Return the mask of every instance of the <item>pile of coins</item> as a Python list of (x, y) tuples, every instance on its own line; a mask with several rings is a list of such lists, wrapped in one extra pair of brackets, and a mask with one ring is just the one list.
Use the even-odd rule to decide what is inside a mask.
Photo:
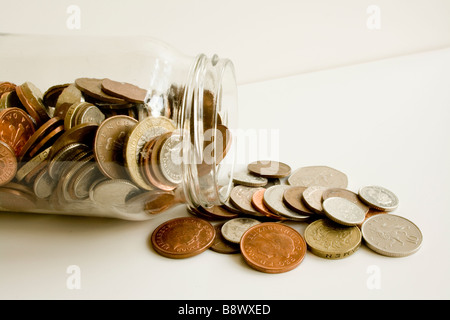
[(181, 182), (181, 139), (174, 121), (168, 117), (176, 112), (173, 98), (180, 93), (174, 87), (164, 106), (168, 109), (161, 113), (169, 116), (152, 116), (147, 97), (148, 91), (131, 84), (105, 79), (79, 78), (72, 83), (52, 86), (43, 94), (31, 81), (18, 85), (8, 82), (0, 82), (0, 209), (10, 211), (50, 212), (114, 216), (116, 211), (121, 218), (140, 219), (138, 215), (159, 213), (178, 201), (174, 190)]
[[(340, 259), (348, 257), (357, 251), (363, 241), (372, 250), (383, 255), (397, 257), (411, 255), (419, 249), (422, 241), (422, 235), (418, 227), (410, 221), (402, 217), (387, 213), (395, 210), (399, 204), (397, 196), (386, 188), (378, 186), (364, 186), (356, 193), (347, 189), (348, 179), (344, 173), (330, 167), (322, 166), (302, 167), (291, 173), (291, 168), (286, 164), (275, 161), (258, 161), (249, 164), (246, 172), (237, 172), (233, 178), (234, 185), (229, 201), (222, 206), (189, 208), (189, 212), (196, 217), (174, 219), (160, 225), (153, 233), (151, 239), (152, 245), (158, 253), (171, 258), (184, 258), (193, 256), (209, 249), (221, 253), (241, 253), (248, 265), (257, 270), (268, 273), (277, 273), (289, 271), (297, 267), (302, 261), (308, 248), (313, 254), (326, 259)], [(289, 221), (308, 223), (303, 236), (293, 228), (285, 224)], [(222, 221), (213, 225), (205, 220)]]

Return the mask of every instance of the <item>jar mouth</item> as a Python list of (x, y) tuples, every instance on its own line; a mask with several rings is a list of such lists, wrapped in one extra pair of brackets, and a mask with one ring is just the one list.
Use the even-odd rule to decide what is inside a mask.
[(182, 122), (180, 126), (183, 139), (183, 161), (182, 168), (184, 189), (187, 205), (193, 208), (201, 206), (206, 207), (214, 205), (222, 205), (228, 198), (231, 191), (236, 152), (235, 136), (231, 134), (236, 124), (237, 116), (237, 88), (234, 67), (231, 61), (227, 59), (221, 59), (215, 54), (211, 59), (202, 54), (197, 56), (191, 68), (184, 93)]

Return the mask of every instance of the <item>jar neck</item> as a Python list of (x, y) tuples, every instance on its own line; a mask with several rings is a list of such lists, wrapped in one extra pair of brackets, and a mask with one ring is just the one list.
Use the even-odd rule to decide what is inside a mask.
[(237, 116), (237, 88), (233, 63), (227, 59), (221, 59), (215, 54), (211, 59), (200, 53), (194, 60), (190, 70), (185, 88), (182, 109), (182, 115), (179, 121), (179, 125), (183, 139), (183, 161), (182, 165), (183, 177), (183, 188), (187, 205), (193, 208), (201, 206), (206, 207), (214, 205), (221, 205), (228, 198), (231, 191), (233, 171), (235, 162), (235, 145), (232, 141), (231, 131), (235, 125)]

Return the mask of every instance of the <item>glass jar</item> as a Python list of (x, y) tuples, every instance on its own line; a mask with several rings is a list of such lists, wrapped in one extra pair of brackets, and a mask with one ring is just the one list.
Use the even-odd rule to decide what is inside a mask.
[(133, 220), (146, 220), (178, 203), (186, 203), (189, 210), (194, 212), (224, 203), (230, 194), (235, 154), (232, 132), (237, 117), (237, 91), (233, 63), (215, 55), (209, 58), (203, 54), (192, 57), (182, 54), (166, 44), (156, 40), (142, 37), (76, 37), (12, 35), (0, 35), (0, 71), (0, 210), (26, 212), (112, 217)]

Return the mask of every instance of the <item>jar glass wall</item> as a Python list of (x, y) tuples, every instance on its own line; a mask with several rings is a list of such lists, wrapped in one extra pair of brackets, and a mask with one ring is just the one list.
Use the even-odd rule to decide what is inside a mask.
[(113, 217), (134, 220), (146, 220), (178, 203), (185, 202), (191, 210), (222, 204), (230, 193), (235, 154), (232, 132), (237, 117), (237, 91), (233, 65), (231, 61), (201, 54), (195, 57), (186, 56), (162, 42), (150, 38), (33, 36), (23, 35), (1, 35), (0, 71), (0, 210)]

